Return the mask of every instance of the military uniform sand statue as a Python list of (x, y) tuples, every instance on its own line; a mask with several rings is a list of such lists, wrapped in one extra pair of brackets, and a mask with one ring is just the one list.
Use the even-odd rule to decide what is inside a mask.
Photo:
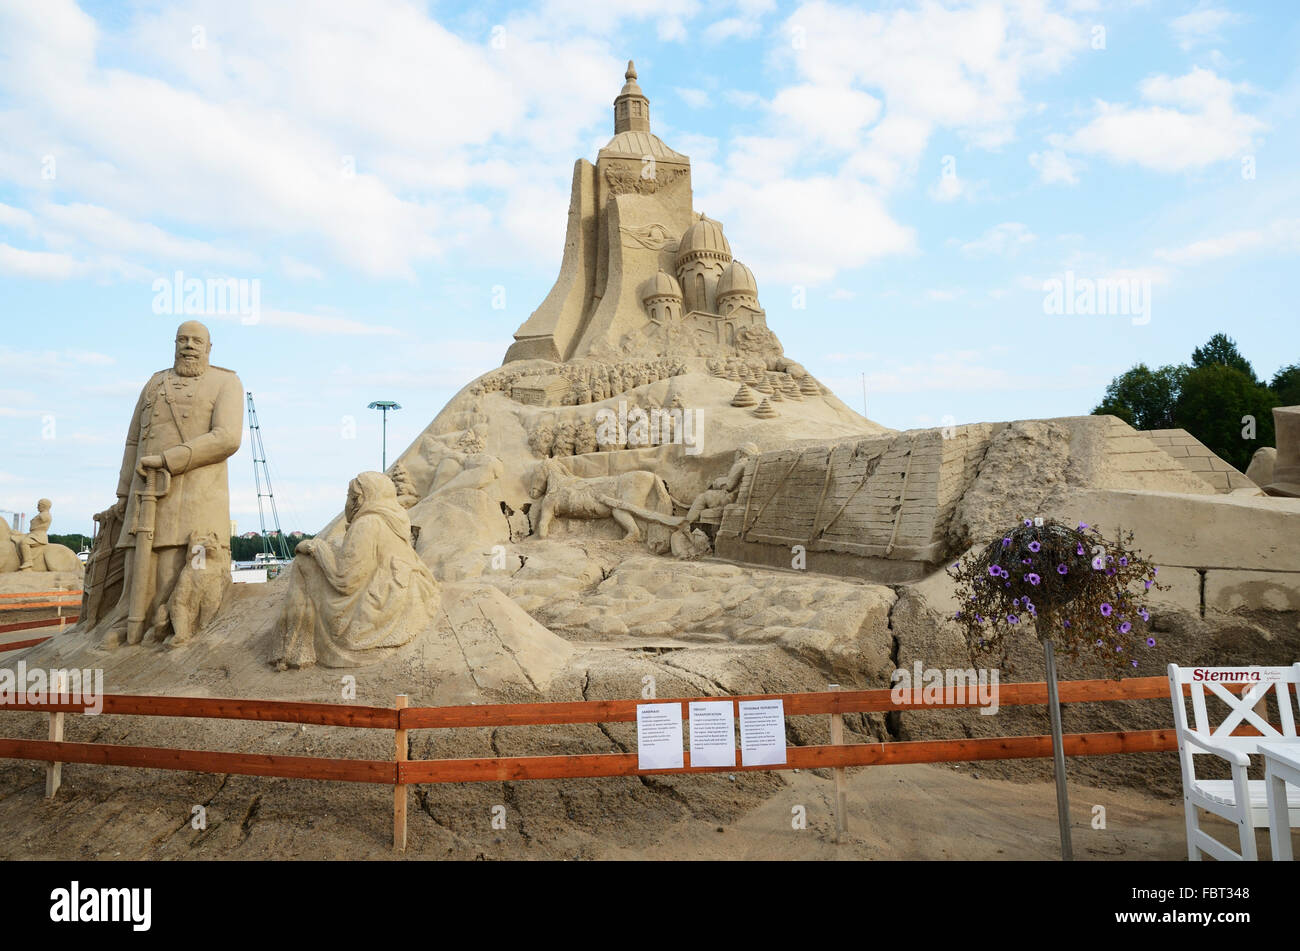
[[(212, 344), (206, 326), (191, 320), (177, 328), (174, 365), (153, 375), (140, 394), (129, 426), (117, 491), (117, 504), (102, 515), (101, 525), (119, 526), (114, 540), (101, 531), (101, 545), (112, 545), (109, 557), (99, 550), (85, 600), (97, 610), (83, 621), (108, 648), (150, 640), (181, 642), (210, 617), (213, 598), (218, 602), (229, 584), (229, 498), (226, 460), (240, 447), (243, 421), (243, 387), (235, 372), (208, 364)], [(113, 605), (95, 597), (89, 586), (103, 584), (115, 573), (116, 560), (121, 558), (122, 594)]]
[(430, 627), (436, 616), (440, 600), (439, 587), (428, 567), (420, 559), (411, 544), (411, 524), (390, 477), (376, 472), (364, 472), (350, 482), (345, 512), (348, 528), (337, 546), (318, 538), (302, 542), (296, 550), (288, 593), (279, 622), (279, 643), (272, 660), (280, 670), (318, 664), (328, 667), (352, 667), (380, 661)]

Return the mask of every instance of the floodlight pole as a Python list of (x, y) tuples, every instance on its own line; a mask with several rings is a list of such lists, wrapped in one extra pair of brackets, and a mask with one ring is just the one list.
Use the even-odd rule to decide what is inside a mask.
[(395, 410), (401, 410), (401, 404), (391, 401), (384, 400), (371, 402), (368, 407), (371, 409), (380, 409), (383, 415), (382, 456), (382, 471), (386, 472), (387, 468), (386, 461), (386, 421), (387, 413), (390, 409)]
[(1062, 724), (1057, 683), (1057, 676), (1053, 642), (1046, 638), (1043, 642), (1045, 655), (1049, 713), (1052, 733), (1054, 765), (1062, 860), (1071, 861), (1073, 857), (1070, 824), (1069, 802), (1066, 779)]

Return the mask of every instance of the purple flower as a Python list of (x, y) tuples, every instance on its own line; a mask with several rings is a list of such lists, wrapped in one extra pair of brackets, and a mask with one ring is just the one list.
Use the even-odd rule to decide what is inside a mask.
[(1040, 583), (1041, 579), (1038, 574), (1031, 572), (1025, 576), (1025, 580), (1029, 582), (1031, 585), (1036, 586)]
[(1032, 518), (1025, 518), (1024, 523), (1025, 527), (1033, 527), (1033, 522)]
[(1105, 617), (1110, 617), (1113, 609), (1110, 603), (1102, 603), (1100, 606), (1100, 613)]
[(1058, 574), (1063, 575), (1068, 574), (1068, 568), (1063, 562), (1062, 564), (1058, 564), (1057, 569)]
[(1040, 552), (1041, 547), (1040, 542), (1036, 541), (1031, 541), (1028, 546), (1029, 550), (1034, 553)]
[(1102, 570), (1105, 566), (1104, 559), (1100, 556), (1095, 557), (1091, 563), (1094, 570)]
[(1149, 614), (1145, 608), (1140, 608), (1138, 613), (1142, 617), (1143, 621), (1149, 622), (1150, 618)]
[(1089, 527), (1087, 523), (1080, 522), (1078, 526), (1078, 531), (1083, 532)]
[(1023, 559), (1022, 558), (1022, 563), (1028, 565), (1028, 564), (1032, 564), (1032, 559), (1027, 558)]
[[(976, 614), (975, 617), (978, 623), (984, 623), (984, 619), (982, 615)], [(983, 643), (982, 640), (981, 643)]]
[(988, 572), (991, 577), (1000, 577), (1001, 570), (999, 566), (995, 565), (989, 567)]
[(961, 612), (959, 611), (954, 615), (954, 619), (960, 619), (961, 617)]
[(1158, 567), (1153, 567), (1152, 569), (1152, 573), (1153, 575), (1158, 574)]
[(1122, 652), (1123, 649), (1122, 645), (1117, 645), (1116, 648), (1116, 652)]
[(1136, 660), (1132, 661), (1131, 666), (1135, 668), (1138, 667), (1138, 663)]
[(1010, 587), (1010, 585), (1009, 581), (1004, 584), (1005, 589)]
[(1009, 547), (1012, 541), (1010, 537), (1004, 537), (1002, 540), (1002, 547), (1004, 548)]
[(1080, 556), (1085, 555), (1085, 551), (1081, 543), (1077, 545), (1076, 554)]
[(1103, 646), (1103, 641), (1099, 638), (1096, 643), (1098, 647)]
[(1148, 580), (1144, 582), (1145, 590), (1149, 590), (1152, 586), (1152, 581)]
[(1127, 634), (1131, 629), (1131, 622), (1124, 621), (1123, 623), (1119, 625), (1119, 632), (1122, 634)]
[(1013, 606), (1019, 606), (1020, 602), (1019, 598), (1013, 599), (1013, 603), (1012, 601)]
[(1071, 624), (1069, 620), (1065, 620), (1063, 623), (1065, 628), (1070, 628)]
[(1108, 577), (1116, 574), (1116, 568), (1106, 568), (1106, 574)]
[(1028, 605), (1028, 610), (1032, 617), (1036, 617), (1037, 613), (1036, 608), (1032, 605)]
[(1147, 637), (1146, 643), (1148, 647), (1152, 647), (1156, 646), (1156, 641), (1154, 637)]
[(1121, 557), (1119, 561), (1121, 566), (1128, 566), (1128, 561), (1127, 557)]
[(1015, 624), (1019, 623), (1019, 618), (1014, 614), (1008, 614), (1007, 617), (1008, 623)]

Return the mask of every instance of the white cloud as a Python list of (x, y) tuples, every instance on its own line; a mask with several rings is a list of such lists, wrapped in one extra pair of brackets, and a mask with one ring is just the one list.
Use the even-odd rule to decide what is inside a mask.
[(1029, 164), (1039, 172), (1040, 180), (1045, 184), (1058, 184), (1077, 185), (1079, 181), (1078, 173), (1082, 168), (1082, 163), (1067, 156), (1065, 152), (1054, 149), (1048, 149), (1043, 151), (1031, 153), (1029, 157)]
[(85, 269), (73, 257), (67, 254), (25, 250), (13, 247), (5, 243), (0, 243), (0, 272), (22, 277), (46, 280), (64, 280), (85, 274)]
[(1035, 241), (1037, 236), (1031, 232), (1025, 224), (1017, 222), (1005, 222), (988, 229), (980, 238), (961, 244), (960, 248), (963, 254), (973, 257), (995, 256), (1000, 257), (1014, 257), (1022, 247)]
[(711, 96), (705, 91), (700, 89), (680, 87), (676, 87), (675, 91), (680, 98), (689, 106), (696, 109), (705, 108), (711, 105)]
[(1240, 21), (1240, 16), (1230, 11), (1203, 5), (1199, 8), (1175, 18), (1170, 23), (1170, 28), (1181, 49), (1187, 51), (1204, 44), (1222, 41), (1221, 28)]
[(732, 39), (749, 39), (757, 34), (761, 26), (759, 20), (737, 17), (730, 17), (716, 21), (704, 29), (703, 37), (707, 43), (719, 43)]
[(851, 150), (858, 141), (862, 130), (879, 118), (882, 104), (879, 99), (860, 91), (842, 86), (802, 84), (782, 89), (773, 99), (769, 107), (777, 123), (788, 128), (791, 135), (804, 138), (810, 151), (825, 148)]
[(286, 276), (292, 280), (323, 280), (324, 272), (310, 264), (288, 255), (283, 255), (281, 259), (281, 269)]
[(1074, 151), (1102, 155), (1116, 162), (1137, 164), (1157, 171), (1176, 172), (1200, 168), (1251, 151), (1266, 125), (1254, 117), (1236, 109), (1235, 96), (1246, 89), (1223, 79), (1211, 71), (1199, 67), (1180, 77), (1153, 76), (1139, 85), (1140, 96), (1150, 105), (1136, 106), (1098, 102), (1096, 118), (1067, 137), (1054, 137), (1054, 145)]
[(1269, 227), (1257, 229), (1242, 229), (1210, 238), (1198, 240), (1177, 248), (1156, 250), (1155, 257), (1175, 265), (1188, 266), (1252, 251), (1294, 253), (1300, 250), (1300, 219), (1284, 219), (1273, 222)]

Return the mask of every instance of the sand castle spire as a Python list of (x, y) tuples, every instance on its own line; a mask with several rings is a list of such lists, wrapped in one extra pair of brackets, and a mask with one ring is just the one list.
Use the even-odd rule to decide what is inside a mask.
[(639, 132), (650, 132), (649, 113), (649, 101), (637, 83), (637, 74), (633, 61), (629, 59), (625, 77), (625, 84), (614, 102), (615, 116), (615, 134), (632, 131)]

